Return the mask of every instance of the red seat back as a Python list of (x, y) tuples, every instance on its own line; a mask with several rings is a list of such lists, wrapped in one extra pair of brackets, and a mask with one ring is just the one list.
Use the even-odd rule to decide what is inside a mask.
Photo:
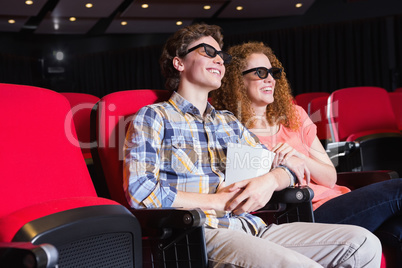
[[(123, 188), (123, 147), (126, 131), (131, 119), (132, 115), (138, 111), (142, 107), (146, 105), (167, 100), (168, 100), (172, 92), (165, 90), (131, 90), (112, 93), (105, 96), (101, 99), (97, 106), (96, 124), (93, 125), (96, 136), (98, 147), (93, 150), (94, 162), (95, 166), (102, 166), (102, 170), (112, 199), (128, 207), (128, 205)], [(96, 163), (99, 159), (101, 163)]]
[(331, 136), (333, 141), (351, 141), (357, 138), (365, 135), (388, 132), (399, 132), (389, 98), (388, 93), (385, 89), (378, 87), (353, 87), (336, 90), (330, 96), (328, 102), (328, 113), (330, 124)]
[(61, 94), (67, 98), (70, 103), (72, 112), (72, 118), (67, 119), (71, 122), (70, 125), (74, 122), (75, 127), (78, 139), (76, 143), (81, 149), (85, 159), (91, 159), (90, 145), (90, 117), (91, 111), (93, 107), (100, 99), (99, 97), (89, 94), (84, 93), (62, 92)]
[(325, 97), (319, 97), (312, 100), (310, 102), (308, 106), (308, 114), (310, 118), (317, 127), (317, 137), (318, 137), (320, 141), (329, 140), (330, 140), (331, 137), (329, 127), (329, 123), (327, 118), (326, 111), (327, 106), (328, 96), (323, 96)]
[(40, 203), (48, 200), (82, 196), (96, 196), (88, 171), (82, 156), (80, 148), (75, 146), (73, 140), (76, 136), (73, 124), (65, 124), (65, 119), (70, 116), (70, 105), (65, 97), (51, 90), (29, 86), (5, 84), (0, 84), (0, 106), (2, 110), (2, 131), (0, 131), (0, 147), (1, 179), (0, 196), (2, 205), (0, 207), (0, 217), (24, 207)]
[(399, 130), (401, 130), (402, 132), (402, 90), (399, 92), (389, 92), (389, 95), (392, 107), (395, 115)]
[[(115, 202), (97, 197), (96, 193), (81, 151), (74, 143), (77, 138), (74, 126), (68, 120), (71, 116), (70, 104), (65, 97), (58, 93), (47, 89), (29, 86), (6, 84), (0, 84), (0, 100), (2, 128), (0, 132), (0, 203), (0, 241), (10, 241), (21, 227), (37, 219), (71, 209), (106, 204), (117, 204)], [(32, 234), (36, 232), (32, 229)]]
[(297, 105), (301, 106), (307, 113), (308, 110), (308, 105), (310, 101), (316, 98), (321, 97), (327, 97), (331, 94), (327, 92), (309, 92), (307, 93), (302, 93), (295, 96), (295, 100)]

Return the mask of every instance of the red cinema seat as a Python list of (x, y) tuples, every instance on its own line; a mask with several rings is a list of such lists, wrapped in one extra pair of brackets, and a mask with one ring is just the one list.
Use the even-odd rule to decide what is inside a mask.
[(332, 150), (330, 157), (335, 161), (338, 171), (359, 171), (382, 170), (393, 170), (402, 175), (402, 167), (400, 163), (402, 162), (402, 136), (398, 128), (396, 120), (387, 91), (385, 89), (377, 87), (352, 87), (334, 91), (328, 99), (327, 112), (331, 134), (332, 143), (328, 144), (327, 149)]
[(0, 135), (0, 203), (0, 247), (27, 245), (52, 245), (58, 267), (141, 267), (141, 230), (137, 219), (123, 206), (114, 201), (97, 196), (80, 149), (71, 138), (76, 139), (74, 124), (71, 125), (71, 129), (66, 129), (65, 120), (71, 111), (69, 101), (59, 93), (46, 89), (29, 86), (6, 84), (0, 84), (0, 100), (2, 128)]
[[(93, 118), (92, 122), (98, 126), (92, 125), (93, 134), (98, 146), (92, 149), (94, 157), (99, 157), (98, 166), (102, 165), (101, 174), (102, 172), (107, 183), (107, 189), (112, 199), (117, 201), (129, 208), (123, 188), (123, 154), (122, 150), (124, 143), (126, 131), (131, 119), (132, 115), (136, 113), (139, 109), (146, 105), (167, 100), (169, 99), (171, 92), (164, 90), (130, 90), (128, 91), (122, 91), (109, 94), (103, 97), (95, 107), (97, 113)], [(95, 163), (98, 160), (94, 159)]]
[(308, 110), (308, 105), (310, 101), (316, 98), (321, 97), (327, 97), (331, 94), (327, 92), (308, 92), (306, 93), (302, 93), (295, 96), (295, 100), (297, 105), (301, 106), (307, 113)]
[(332, 93), (328, 100), (328, 113), (330, 120), (331, 137), (333, 141), (352, 141), (367, 135), (379, 133), (399, 133), (396, 121), (389, 98), (388, 93), (385, 89), (377, 87), (352, 87), (337, 90)]

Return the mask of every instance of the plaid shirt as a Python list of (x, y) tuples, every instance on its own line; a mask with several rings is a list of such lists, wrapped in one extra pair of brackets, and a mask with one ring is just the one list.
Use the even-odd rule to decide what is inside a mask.
[[(127, 199), (133, 208), (150, 208), (171, 207), (178, 191), (213, 194), (225, 178), (226, 151), (228, 142), (247, 144), (254, 147), (262, 147), (255, 136), (248, 131), (236, 118), (233, 114), (227, 111), (217, 111), (208, 103), (204, 118), (200, 113), (198, 109), (175, 92), (169, 101), (146, 106), (139, 110), (131, 123), (127, 133), (124, 149), (124, 187)], [(223, 211), (206, 210), (206, 224), (213, 228), (220, 228), (241, 229), (241, 218), (253, 226), (255, 232), (266, 224), (260, 218), (247, 213), (237, 216), (231, 213)]]

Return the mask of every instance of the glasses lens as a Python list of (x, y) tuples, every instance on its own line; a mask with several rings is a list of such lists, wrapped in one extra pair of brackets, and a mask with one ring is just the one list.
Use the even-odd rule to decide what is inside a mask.
[(222, 51), (218, 53), (220, 53), (220, 55), (224, 61), (225, 64), (229, 64), (230, 63), (232, 58), (231, 55), (228, 54)]
[(274, 79), (280, 79), (281, 77), (282, 69), (278, 68), (271, 68), (270, 70), (272, 75)]
[(205, 43), (204, 47), (206, 54), (211, 57), (216, 57), (217, 53), (217, 50), (211, 46), (206, 44)]
[(230, 63), (231, 59), (231, 56), (228, 54), (222, 51), (218, 51), (213, 47), (207, 44), (204, 44), (205, 53), (209, 56), (213, 58), (217, 56), (218, 55), (222, 58), (225, 64), (226, 64)]
[(267, 77), (269, 73), (269, 69), (265, 68), (257, 68), (257, 70), (256, 71), (259, 78), (263, 79), (267, 78)]

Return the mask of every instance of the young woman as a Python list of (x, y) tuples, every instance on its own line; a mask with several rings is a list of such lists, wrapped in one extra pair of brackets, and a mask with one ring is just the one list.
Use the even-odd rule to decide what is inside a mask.
[[(207, 102), (208, 94), (221, 86), (221, 80), (225, 73), (225, 64), (230, 61), (231, 56), (222, 51), (222, 36), (219, 27), (202, 24), (183, 28), (170, 37), (164, 47), (160, 61), (163, 74), (167, 77), (166, 87), (170, 90), (174, 91), (169, 101), (144, 107), (134, 116), (127, 133), (124, 151), (124, 185), (127, 198), (133, 208), (187, 207), (204, 209), (207, 218), (205, 229), (206, 246), (210, 267), (379, 267), (381, 247), (379, 240), (365, 229), (358, 226), (309, 223), (296, 223), (267, 226), (260, 218), (248, 213), (262, 207), (269, 199), (273, 191), (283, 189), (289, 185), (289, 174), (282, 168), (272, 170), (261, 176), (224, 187), (223, 183), (225, 171), (221, 163), (225, 158), (224, 152), (229, 140), (245, 143), (255, 147), (263, 147), (258, 141), (231, 113), (216, 110)], [(304, 175), (304, 163), (299, 162), (294, 168)]]
[(271, 150), (277, 154), (274, 160), (274, 166), (281, 164), (291, 167), (291, 163), (297, 159), (304, 161), (310, 172), (311, 180), (310, 186), (315, 192), (313, 203), (316, 222), (335, 223), (344, 223), (362, 226), (373, 232), (380, 228), (384, 228), (401, 242), (402, 236), (402, 179), (396, 179), (374, 184), (352, 191), (345, 187), (336, 185), (336, 171), (319, 140), (316, 135), (316, 127), (302, 108), (294, 104), (291, 90), (281, 63), (270, 48), (259, 42), (251, 42), (231, 47), (228, 52), (234, 58), (227, 67), (226, 74), (222, 82), (222, 87), (212, 94), (215, 108), (229, 110)]

